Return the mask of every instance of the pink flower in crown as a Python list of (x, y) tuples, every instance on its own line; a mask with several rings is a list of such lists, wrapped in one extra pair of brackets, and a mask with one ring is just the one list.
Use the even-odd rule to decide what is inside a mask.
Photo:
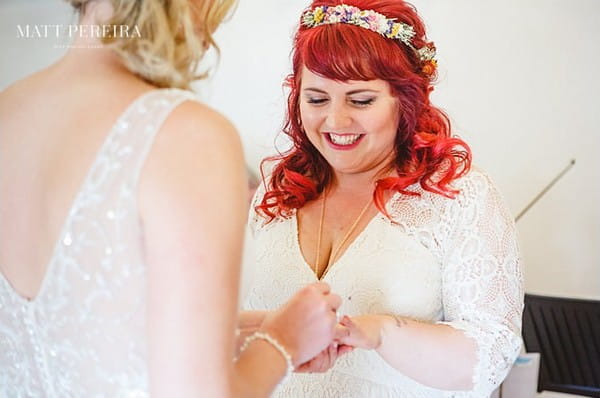
[(386, 17), (371, 10), (360, 10), (360, 19), (365, 23), (360, 25), (368, 28), (368, 29), (378, 33), (383, 34), (387, 31), (387, 19)]
[(370, 30), (376, 27), (377, 21), (376, 16), (370, 13), (363, 11), (363, 15), (362, 20), (366, 22), (368, 25)]
[(373, 13), (367, 10), (368, 11), (362, 11), (361, 14), (362, 19), (368, 22), (370, 26), (375, 23), (377, 23), (377, 16)]

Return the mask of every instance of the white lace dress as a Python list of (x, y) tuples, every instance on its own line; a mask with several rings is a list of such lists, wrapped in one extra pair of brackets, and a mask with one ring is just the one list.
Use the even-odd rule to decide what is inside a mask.
[[(520, 329), (523, 303), (522, 277), (513, 220), (489, 178), (477, 169), (454, 183), (462, 192), (453, 200), (412, 187), (421, 193), (421, 198), (396, 194), (387, 204), (396, 225), (379, 213), (323, 277), (344, 300), (340, 313), (352, 316), (363, 314), (394, 314), (432, 322), (444, 323), (461, 330), (476, 340), (478, 347), (478, 361), (473, 375), (474, 387), (471, 391), (443, 391), (429, 388), (410, 379), (390, 366), (374, 351), (356, 350), (340, 358), (333, 368), (325, 374), (296, 374), (276, 391), (275, 397), (311, 398), (422, 397), (488, 397), (507, 374), (521, 347)], [(256, 261), (247, 263), (249, 284), (244, 309), (274, 309), (283, 303), (302, 286), (316, 281), (316, 277), (302, 256), (298, 242), (296, 217), (277, 219), (265, 225), (263, 218), (255, 214), (250, 220)], [(261, 197), (265, 190), (259, 190), (255, 198)]]
[(16, 293), (5, 278), (0, 274), (0, 398), (36, 397), (64, 398), (71, 397), (144, 397), (148, 391), (145, 329), (145, 266), (143, 258), (142, 234), (137, 204), (137, 186), (139, 174), (156, 133), (170, 112), (184, 100), (193, 99), (192, 94), (179, 90), (155, 90), (140, 97), (122, 114), (106, 138), (73, 203), (56, 244), (39, 293), (31, 302)]

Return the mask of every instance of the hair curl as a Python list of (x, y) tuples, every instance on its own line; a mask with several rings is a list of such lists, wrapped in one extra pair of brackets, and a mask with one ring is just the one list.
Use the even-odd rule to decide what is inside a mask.
[[(205, 77), (207, 75), (197, 73), (199, 63), (208, 49), (212, 46), (218, 49), (213, 37), (213, 33), (229, 12), (237, 0), (110, 0), (115, 13), (107, 24), (113, 26), (127, 26), (131, 32), (136, 26), (140, 33), (139, 36), (122, 37), (108, 36), (102, 38), (103, 43), (113, 48), (128, 69), (153, 85), (160, 87), (171, 87), (189, 89), (191, 82)], [(91, 0), (65, 0), (81, 12)]]
[(413, 48), (360, 27), (347, 24), (331, 24), (310, 28), (301, 24), (295, 36), (292, 55), (293, 73), (285, 80), (289, 90), (286, 119), (283, 132), (292, 139), (293, 147), (283, 154), (265, 159), (261, 165), (264, 179), (265, 162), (276, 161), (266, 192), (256, 209), (271, 220), (278, 216), (289, 216), (292, 210), (300, 208), (307, 202), (316, 198), (332, 182), (333, 172), (328, 163), (310, 142), (303, 129), (299, 110), (302, 66), (306, 67), (315, 74), (338, 81), (382, 79), (389, 83), (393, 95), (398, 99), (400, 119), (395, 140), (395, 157), (392, 165), (399, 177), (389, 177), (378, 180), (374, 192), (374, 200), (379, 210), (386, 214), (384, 194), (388, 190), (410, 195), (419, 195), (408, 188), (417, 182), (425, 190), (452, 198), (458, 193), (449, 184), (470, 170), (471, 152), (465, 141), (451, 136), (450, 120), (442, 111), (431, 104), (429, 98), (436, 75), (430, 64), (425, 68), (414, 48), (434, 45), (426, 40), (425, 26), (413, 6), (402, 0), (314, 0), (310, 8), (324, 5), (333, 6), (344, 3), (366, 10), (372, 10), (412, 26), (416, 34), (412, 40)]

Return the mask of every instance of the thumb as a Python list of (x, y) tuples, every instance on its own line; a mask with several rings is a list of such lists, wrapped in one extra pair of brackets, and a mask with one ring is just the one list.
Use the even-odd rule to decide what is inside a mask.
[(345, 335), (342, 335), (338, 340), (339, 344), (343, 345), (356, 346), (360, 344), (361, 333), (357, 325), (352, 321), (350, 317), (345, 316), (340, 320), (340, 325), (346, 330)]
[(340, 324), (339, 324), (335, 326), (334, 340), (336, 340), (337, 341), (344, 337), (346, 337), (350, 335), (350, 330), (346, 327)]
[(350, 317), (346, 315), (344, 315), (340, 321), (340, 325), (348, 329), (352, 334), (353, 330), (356, 330), (357, 328), (356, 322), (355, 324)]

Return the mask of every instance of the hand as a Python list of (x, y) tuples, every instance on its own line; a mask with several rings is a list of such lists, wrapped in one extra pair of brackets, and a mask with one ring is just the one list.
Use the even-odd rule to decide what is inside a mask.
[(341, 338), (348, 335), (348, 329), (337, 324), (336, 329), (336, 334), (334, 338), (334, 342), (331, 344), (324, 350), (315, 357), (297, 367), (295, 372), (304, 373), (323, 373), (332, 368), (338, 358), (343, 355), (352, 351), (355, 348), (347, 345), (339, 345), (337, 341)]
[(350, 318), (351, 317), (345, 316), (340, 321), (341, 326), (345, 327), (348, 331), (347, 335), (339, 339), (339, 344), (348, 345), (357, 348), (368, 349), (366, 350), (377, 349), (381, 345), (382, 339), (381, 335), (382, 331), (383, 323), (385, 320), (385, 316), (379, 315), (363, 315)]
[(276, 311), (266, 315), (260, 330), (266, 332), (282, 344), (288, 351), (292, 358), (292, 362), (295, 367), (308, 361), (317, 355), (332, 343), (337, 322), (335, 313), (341, 304), (341, 299), (338, 295), (331, 293), (329, 285), (321, 281), (307, 286), (299, 291), (285, 304)]
[(354, 347), (343, 345), (338, 345), (337, 343), (333, 343), (311, 360), (302, 364), (296, 368), (296, 372), (301, 373), (323, 373), (332, 368), (338, 358), (343, 355), (352, 351)]

